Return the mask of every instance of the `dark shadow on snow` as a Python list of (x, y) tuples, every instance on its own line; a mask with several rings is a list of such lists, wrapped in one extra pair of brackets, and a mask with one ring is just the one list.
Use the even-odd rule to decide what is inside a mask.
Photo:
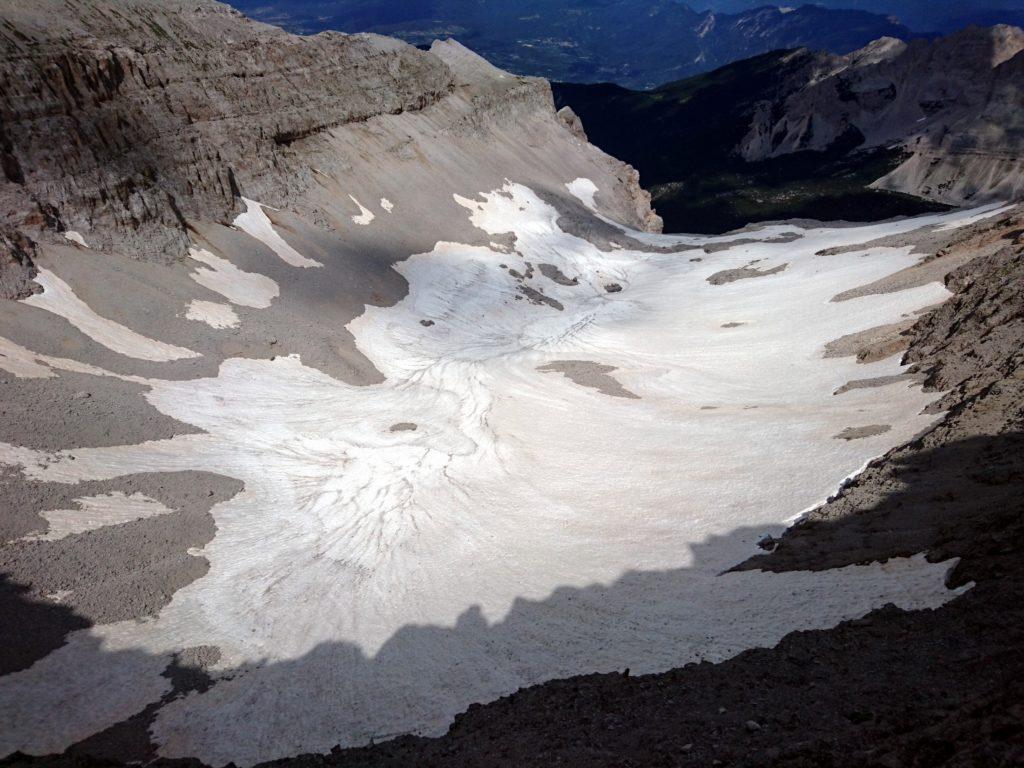
[[(848, 765), (996, 765), (1023, 742), (1024, 620), (1024, 433), (968, 439), (928, 451), (905, 451), (886, 464), (878, 462), (826, 507), (835, 516), (799, 526), (781, 536), (776, 550), (740, 566), (779, 570), (834, 567), (926, 551), (933, 558), (962, 557), (955, 581), (976, 580), (975, 588), (938, 610), (905, 612), (891, 606), (832, 630), (793, 632), (774, 648), (749, 650), (723, 663), (700, 662), (660, 674), (632, 677), (627, 669), (653, 633), (623, 641), (602, 661), (605, 673), (546, 682), (484, 705), (472, 705), (439, 740), (407, 736), (374, 746), (300, 759), (297, 764), (420, 766), (439, 765), (710, 765), (714, 759), (729, 765), (843, 766)], [(436, 696), (462, 708), (459, 660), (515, 645), (539, 658), (563, 648), (593, 649), (593, 638), (574, 636), (573, 630), (629, 627), (631, 615), (601, 615), (602, 606), (621, 603), (622, 593), (669, 607), (704, 564), (719, 561), (720, 547), (753, 546), (763, 529), (740, 529), (693, 547), (695, 567), (662, 572), (629, 572), (608, 587), (560, 588), (544, 601), (517, 600), (506, 618), (490, 626), (476, 607), (466, 610), (454, 627), (408, 626), (397, 632), (372, 659), (348, 643), (324, 644), (298, 660), (234, 670), (220, 686), (259, 681), (259, 696), (279, 696), (283, 704), (294, 697), (345, 698), (345, 681), (355, 676), (388, 679), (390, 667), (404, 667), (410, 654), (451, 661), (432, 681)], [(19, 624), (24, 638), (41, 626), (36, 642), (46, 642), (48, 622), (61, 630), (77, 619), (58, 607), (19, 605), (19, 588), (6, 582), (4, 627)], [(159, 705), (185, 692), (208, 690), (211, 680), (178, 659), (170, 661), (171, 693), (136, 716), (147, 724)], [(149, 755), (112, 752), (109, 738), (94, 737), (43, 764), (89, 763), (85, 756), (138, 759)], [(668, 613), (662, 630), (685, 656), (693, 644), (692, 629)], [(136, 666), (145, 654), (116, 653), (116, 665)], [(566, 675), (557, 663), (530, 683)], [(316, 681), (316, 690), (290, 690), (299, 681)], [(759, 606), (768, 614), (786, 607), (781, 602)], [(259, 739), (259, 722), (241, 726)], [(27, 761), (17, 755), (3, 763), (10, 767)], [(586, 624), (570, 620), (576, 614), (589, 618)], [(106, 654), (96, 647), (98, 664)]]

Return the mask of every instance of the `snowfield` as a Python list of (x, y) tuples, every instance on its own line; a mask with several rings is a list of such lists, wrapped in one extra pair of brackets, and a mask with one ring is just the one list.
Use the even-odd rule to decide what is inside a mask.
[[(138, 712), (171, 691), (171, 679), (161, 675), (176, 652), (201, 645), (220, 648), (213, 687), (169, 700), (150, 729), (161, 755), (240, 765), (408, 732), (439, 734), (468, 706), (543, 680), (594, 671), (651, 672), (773, 644), (791, 630), (829, 627), (890, 602), (905, 608), (935, 607), (957, 595), (943, 584), (951, 563), (927, 563), (922, 556), (816, 573), (723, 573), (757, 552), (755, 541), (826, 498), (868, 461), (927, 427), (937, 416), (921, 413), (938, 396), (905, 382), (832, 394), (847, 382), (900, 373), (899, 355), (871, 364), (824, 356), (825, 344), (845, 335), (900, 319), (949, 297), (941, 283), (838, 302), (832, 297), (917, 263), (909, 249), (875, 248), (821, 257), (817, 253), (935, 224), (954, 228), (994, 209), (858, 227), (806, 229), (786, 225), (718, 238), (632, 235), (638, 248), (604, 250), (559, 228), (557, 211), (524, 186), (508, 183), (501, 189), (459, 202), (473, 226), (492, 236), (515, 233), (514, 249), (445, 242), (396, 266), (409, 283), (409, 295), (394, 307), (370, 307), (349, 326), (359, 348), (387, 378), (381, 385), (352, 387), (286, 354), (273, 359), (227, 358), (216, 377), (182, 380), (127, 377), (64, 358), (46, 357), (0, 338), (0, 367), (15, 376), (50, 376), (71, 370), (144, 382), (156, 410), (204, 431), (141, 444), (47, 452), (0, 443), (0, 462), (20, 467), (29, 479), (71, 484), (144, 472), (204, 470), (244, 481), (244, 491), (212, 508), (217, 534), (201, 553), (211, 563), (208, 574), (179, 591), (156, 618), (91, 627), (24, 671), (0, 677), (0, 751), (55, 752)], [(114, 350), (152, 361), (195, 353), (140, 336), (91, 312), (58, 277), (44, 273), (46, 292), (29, 300), (65, 318)], [(239, 306), (264, 307), (281, 300), (273, 280), (237, 269), (226, 257), (195, 249), (196, 279)], [(83, 523), (63, 509), (58, 535), (161, 512), (149, 498), (82, 503)], [(296, 268), (321, 266), (283, 241), (258, 203), (235, 222)], [(537, 370), (561, 361), (591, 361), (635, 397), (614, 396), (584, 380)], [(229, 306), (194, 305), (189, 316), (220, 328), (239, 322)], [(651, 252), (642, 245), (723, 244), (744, 239), (721, 251)], [(772, 274), (712, 285), (711, 274), (748, 268)], [(845, 429), (874, 425), (891, 428), (863, 439), (836, 439)], [(578, 178), (569, 190), (592, 205), (593, 184)], [(402, 212), (376, 218), (360, 205), (360, 225), (379, 226)]]

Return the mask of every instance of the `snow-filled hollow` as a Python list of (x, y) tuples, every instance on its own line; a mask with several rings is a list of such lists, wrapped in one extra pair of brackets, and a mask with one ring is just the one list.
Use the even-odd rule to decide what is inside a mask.
[[(175, 651), (212, 644), (222, 651), (214, 686), (161, 707), (151, 729), (161, 755), (245, 764), (408, 732), (438, 734), (467, 706), (549, 678), (629, 667), (640, 674), (774, 644), (791, 630), (829, 627), (889, 602), (908, 608), (937, 607), (960, 592), (944, 587), (948, 564), (917, 557), (816, 573), (722, 573), (751, 555), (761, 532), (778, 532), (794, 514), (823, 500), (864, 463), (934, 423), (922, 410), (938, 396), (904, 384), (832, 394), (847, 381), (899, 373), (898, 357), (866, 365), (823, 355), (827, 342), (941, 302), (950, 295), (941, 284), (831, 303), (836, 293), (876, 281), (915, 262), (905, 249), (877, 248), (825, 257), (815, 253), (936, 224), (953, 226), (975, 214), (964, 213), (843, 229), (785, 227), (799, 238), (780, 243), (773, 228), (742, 235), (746, 241), (695, 263), (692, 251), (658, 254), (622, 248), (605, 251), (560, 229), (557, 212), (526, 187), (508, 182), (501, 190), (456, 198), (475, 227), (490, 235), (515, 234), (515, 251), (443, 241), (396, 266), (409, 283), (409, 295), (393, 307), (369, 307), (348, 329), (387, 380), (367, 388), (347, 385), (285, 353), (273, 360), (227, 359), (214, 378), (145, 381), (152, 406), (202, 432), (134, 445), (48, 453), (0, 444), (0, 462), (18, 466), (30, 479), (71, 484), (144, 472), (203, 470), (243, 480), (245, 490), (212, 509), (218, 533), (203, 551), (210, 573), (179, 591), (155, 619), (90, 627), (27, 670), (0, 678), (0, 751), (55, 752), (144, 708), (169, 690), (163, 671)], [(605, 365), (635, 398), (615, 397), (537, 369), (567, 359)], [(202, 283), (244, 306), (269, 306), (270, 290), (202, 253), (219, 277)], [(82, 364), (39, 355), (0, 338), (0, 366), (15, 375), (42, 378)], [(710, 274), (753, 262), (770, 275), (718, 285), (707, 282)], [(834, 438), (847, 427), (883, 424), (890, 430), (857, 441)], [(725, 238), (633, 236), (650, 243), (723, 242)], [(578, 179), (571, 190), (593, 206), (596, 187)], [(554, 266), (572, 285), (541, 276), (541, 264)]]

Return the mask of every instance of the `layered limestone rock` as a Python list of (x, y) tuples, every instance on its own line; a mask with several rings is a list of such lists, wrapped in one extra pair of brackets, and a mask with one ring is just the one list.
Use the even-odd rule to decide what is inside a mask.
[(327, 34), (305, 39), (245, 19), (219, 3), (133, 1), (128, 3), (79, 2), (69, 14), (62, 3), (6, 4), (0, 35), (0, 114), (4, 128), (4, 212), (8, 225), (40, 224), (40, 206), (50, 206), (61, 226), (88, 234), (99, 245), (121, 247), (147, 257), (183, 254), (187, 240), (185, 220), (202, 216), (223, 220), (235, 211), (238, 192), (270, 201), (282, 201), (304, 180), (293, 144), (302, 139), (335, 126), (383, 114), (419, 109), (443, 96), (450, 87), (450, 73), (436, 58), (395, 41), (379, 37)]
[(0, 299), (23, 299), (41, 290), (32, 281), (37, 274), (33, 258), (37, 251), (35, 243), (23, 234), (14, 230), (0, 229)]
[(756, 161), (806, 150), (825, 150), (840, 143), (867, 148), (901, 146), (908, 157), (899, 167), (876, 182), (877, 187), (919, 195), (953, 205), (1019, 197), (1024, 191), (1021, 155), (1024, 137), (1019, 85), (1024, 75), (1024, 30), (998, 25), (990, 29), (973, 28), (934, 42), (919, 40), (906, 43), (886, 38), (848, 56), (817, 56), (788, 82), (781, 101), (761, 104), (739, 149), (746, 160)]
[[(327, 33), (304, 39), (246, 19), (227, 7), (214, 2), (72, 2), (71, 13), (55, 0), (31, 5), (5, 3), (0, 31), (0, 154), (4, 175), (0, 196), (6, 225), (30, 229), (73, 230), (84, 234), (93, 246), (120, 249), (148, 259), (182, 255), (188, 245), (187, 221), (202, 218), (225, 221), (240, 210), (240, 194), (280, 205), (312, 183), (305, 148), (320, 133), (377, 116), (421, 110), (453, 93), (452, 72), (440, 57), (385, 37)], [(505, 101), (505, 108), (549, 109), (547, 85), (538, 80), (526, 89), (534, 99)], [(490, 117), (494, 104), (476, 106)]]
[[(307, 157), (322, 133), (379, 116), (419, 111), (450, 96), (457, 87), (445, 58), (385, 37), (328, 33), (302, 38), (247, 19), (216, 2), (92, 2), (47, 0), (29, 5), (5, 1), (0, 32), (0, 153), (4, 175), (0, 196), (5, 224), (19, 228), (78, 231), (94, 246), (123, 250), (147, 259), (181, 256), (188, 246), (188, 221), (201, 218), (225, 222), (241, 210), (240, 195), (282, 205), (310, 187), (313, 177)], [(516, 79), (515, 86), (484, 91), (482, 81), (505, 78), (498, 69), (477, 64), (473, 116), (463, 128), (472, 130), (488, 124), (496, 110), (550, 110), (550, 92), (545, 82)], [(475, 58), (464, 50), (462, 60)]]

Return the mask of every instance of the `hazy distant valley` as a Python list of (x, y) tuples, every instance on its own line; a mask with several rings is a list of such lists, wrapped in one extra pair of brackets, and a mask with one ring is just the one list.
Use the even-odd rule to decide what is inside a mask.
[(387, 4), (364, 0), (276, 4), (244, 0), (236, 6), (260, 18), (306, 34), (328, 29), (377, 32), (397, 36), (417, 45), (429, 45), (434, 38), (455, 37), (499, 67), (522, 74), (569, 82), (613, 82), (631, 88), (647, 88), (716, 68), (736, 60), (777, 49), (805, 46), (844, 54), (882, 36), (910, 37), (910, 30), (884, 16), (861, 11), (835, 10), (806, 6), (788, 12), (763, 5), (728, 15), (696, 10), (675, 0), (581, 2), (577, 0), (532, 0), (515, 4), (458, 0)]
[(709, 0), (685, 3), (678, 0), (531, 0), (512, 4), (496, 0), (420, 0), (398, 3), (364, 0), (237, 0), (232, 4), (255, 17), (306, 35), (329, 29), (351, 32), (369, 31), (396, 36), (416, 45), (428, 45), (436, 38), (454, 37), (496, 65), (519, 74), (541, 76), (555, 81), (591, 83), (611, 82), (628, 88), (646, 89), (714, 69), (745, 58), (775, 50), (803, 47), (846, 55), (885, 35), (906, 40), (955, 32), (969, 25), (1024, 24), (1024, 8), (1015, 0), (971, 0), (941, 8), (926, 0), (832, 0), (810, 4), (773, 4), (756, 0)]

